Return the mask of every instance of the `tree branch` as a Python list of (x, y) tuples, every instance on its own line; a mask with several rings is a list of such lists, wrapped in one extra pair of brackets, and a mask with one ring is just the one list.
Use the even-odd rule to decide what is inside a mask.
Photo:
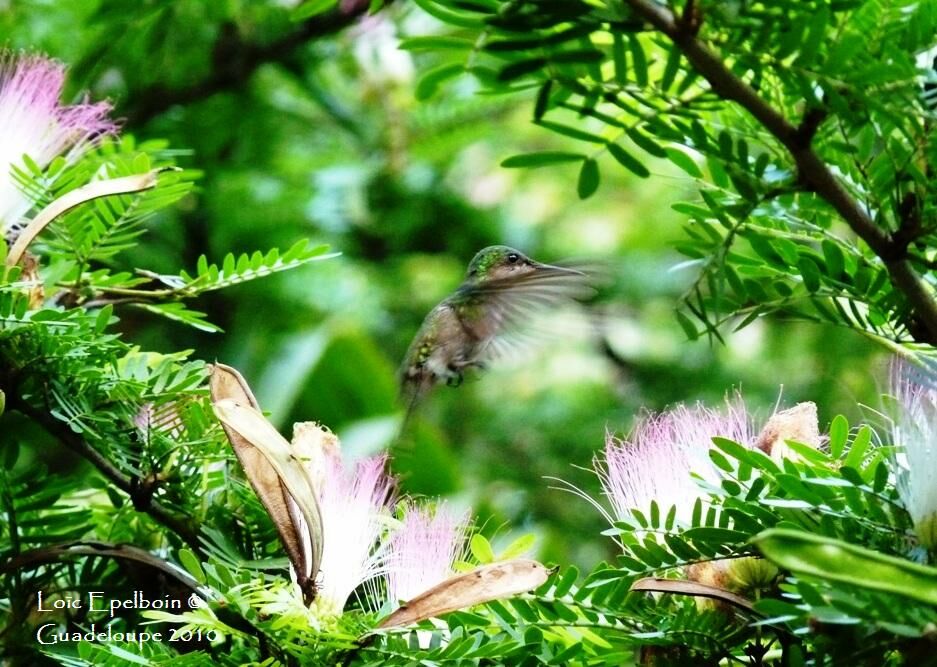
[(670, 38), (694, 67), (708, 82), (712, 90), (724, 99), (736, 102), (758, 120), (790, 153), (804, 182), (835, 209), (851, 228), (884, 262), (893, 283), (906, 297), (926, 330), (927, 342), (937, 343), (937, 304), (930, 290), (908, 261), (904, 247), (877, 225), (863, 207), (845, 188), (811, 146), (810, 139), (767, 102), (748, 84), (734, 74), (714, 52), (691, 32), (687, 31), (670, 10), (652, 0), (626, 0), (627, 5), (638, 15)]
[(209, 600), (199, 589), (199, 583), (182, 569), (138, 547), (127, 544), (116, 544), (93, 541), (80, 540), (72, 542), (55, 544), (23, 552), (0, 564), (0, 573), (6, 573), (21, 569), (25, 569), (78, 556), (91, 556), (133, 561), (157, 570), (182, 586), (198, 594), (203, 599)]
[(86, 556), (128, 561), (138, 563), (157, 572), (168, 580), (198, 596), (221, 622), (256, 638), (264, 657), (275, 657), (289, 664), (282, 650), (259, 628), (241, 614), (236, 607), (217, 603), (210, 594), (206, 593), (197, 580), (179, 567), (140, 548), (132, 545), (80, 540), (73, 542), (55, 544), (26, 551), (0, 563), (0, 574), (15, 572), (50, 563), (66, 561), (76, 557)]
[(221, 26), (220, 34), (212, 49), (214, 68), (209, 76), (186, 87), (171, 88), (158, 84), (130, 93), (129, 98), (120, 109), (126, 119), (126, 124), (132, 127), (140, 126), (174, 106), (193, 103), (225, 90), (237, 88), (246, 83), (257, 69), (268, 62), (283, 62), (289, 60), (296, 49), (311, 40), (335, 33), (350, 25), (368, 10), (369, 0), (345, 0), (332, 12), (314, 17), (303, 23), (294, 31), (269, 44), (257, 44), (245, 42), (234, 23), (227, 23)]
[(198, 537), (197, 530), (188, 519), (176, 515), (151, 497), (153, 492), (152, 486), (141, 482), (138, 478), (128, 476), (63, 422), (42, 411), (35, 408), (17, 396), (8, 396), (8, 407), (25, 415), (41, 426), (65, 446), (92, 464), (102, 475), (130, 497), (136, 509), (148, 514), (156, 521), (177, 535), (190, 549), (199, 554), (203, 551)]

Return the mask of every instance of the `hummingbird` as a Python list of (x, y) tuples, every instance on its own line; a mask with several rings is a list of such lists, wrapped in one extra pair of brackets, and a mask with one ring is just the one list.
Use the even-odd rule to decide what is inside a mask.
[(443, 382), (453, 387), (461, 384), (465, 370), (472, 369), (484, 370), (489, 361), (505, 356), (512, 348), (524, 345), (531, 336), (524, 328), (534, 313), (591, 294), (590, 277), (586, 272), (573, 268), (542, 263), (509, 246), (495, 245), (480, 250), (470, 262), (463, 281), (455, 291), (430, 311), (408, 349), (400, 371), (401, 394), (408, 406), (407, 417), (417, 402), (434, 386)]

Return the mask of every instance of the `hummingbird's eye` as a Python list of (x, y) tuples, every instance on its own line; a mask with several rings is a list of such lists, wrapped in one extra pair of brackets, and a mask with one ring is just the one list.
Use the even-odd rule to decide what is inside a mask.
[(507, 259), (509, 263), (516, 263), (519, 259), (519, 255), (515, 253), (511, 253), (507, 255)]

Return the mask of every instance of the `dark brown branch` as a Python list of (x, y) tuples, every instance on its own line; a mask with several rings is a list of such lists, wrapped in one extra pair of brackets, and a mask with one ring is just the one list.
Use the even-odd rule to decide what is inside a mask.
[(634, 12), (670, 38), (694, 67), (707, 81), (714, 92), (724, 99), (738, 103), (760, 122), (789, 152), (795, 163), (803, 182), (833, 207), (852, 229), (884, 262), (893, 283), (907, 298), (925, 329), (927, 342), (937, 342), (937, 305), (929, 289), (907, 260), (906, 249), (876, 224), (863, 207), (847, 190), (804, 138), (803, 133), (767, 102), (747, 83), (735, 75), (715, 53), (691, 32), (686, 31), (670, 10), (650, 0), (625, 0)]
[(923, 229), (921, 211), (920, 200), (915, 193), (909, 192), (902, 199), (898, 207), (899, 227), (893, 235), (894, 242), (906, 248), (927, 232)]
[(182, 570), (138, 547), (125, 544), (116, 544), (93, 541), (78, 541), (48, 546), (26, 551), (0, 564), (0, 574), (22, 569), (28, 569), (40, 565), (80, 556), (92, 556), (134, 561), (157, 570), (191, 591), (198, 593), (200, 597), (207, 599), (199, 590), (198, 582)]
[(827, 110), (821, 107), (811, 107), (805, 112), (800, 124), (797, 129), (797, 139), (801, 145), (806, 146), (810, 145), (820, 126), (827, 116)]
[(137, 510), (148, 514), (156, 521), (177, 535), (191, 549), (196, 553), (202, 553), (202, 548), (195, 528), (189, 520), (173, 513), (152, 497), (152, 486), (127, 475), (64, 423), (45, 412), (35, 408), (17, 396), (8, 396), (9, 407), (25, 415), (41, 426), (66, 447), (88, 461), (107, 479), (129, 496)]
[(236, 608), (215, 603), (213, 599), (202, 590), (198, 581), (181, 569), (141, 548), (127, 544), (117, 544), (94, 541), (77, 541), (52, 545), (23, 552), (0, 564), (0, 574), (32, 568), (45, 564), (67, 560), (76, 557), (87, 556), (109, 558), (134, 562), (150, 568), (201, 598), (204, 602), (221, 621), (229, 626), (255, 637), (258, 641), (264, 657), (274, 656), (284, 661), (286, 657), (264, 632), (250, 621), (239, 614)]
[(695, 36), (698, 33), (702, 23), (702, 11), (695, 0), (687, 0), (683, 12), (681, 19), (681, 31)]
[(130, 99), (118, 110), (125, 116), (127, 125), (137, 127), (177, 105), (189, 104), (209, 97), (225, 90), (238, 88), (247, 82), (258, 68), (267, 63), (288, 61), (292, 57), (297, 48), (314, 39), (333, 34), (350, 25), (368, 10), (369, 0), (343, 0), (335, 11), (314, 17), (299, 25), (296, 30), (268, 44), (256, 44), (244, 41), (236, 26), (231, 23), (221, 26), (220, 34), (213, 48), (213, 69), (207, 77), (183, 88), (171, 88), (158, 84), (130, 93)]

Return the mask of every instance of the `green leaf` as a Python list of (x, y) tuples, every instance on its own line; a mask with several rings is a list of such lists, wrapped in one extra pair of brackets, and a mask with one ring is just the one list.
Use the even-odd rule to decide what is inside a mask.
[(759, 256), (770, 264), (781, 267), (786, 267), (787, 264), (775, 246), (775, 241), (762, 236), (755, 232), (751, 232), (744, 235), (755, 252)]
[(759, 450), (755, 449), (750, 449), (724, 437), (714, 436), (712, 439), (714, 445), (723, 452), (733, 458), (741, 462), (760, 470), (764, 470), (770, 473), (776, 473), (780, 470), (775, 462), (768, 456)]
[(548, 109), (550, 100), (550, 95), (553, 84), (553, 79), (548, 79), (543, 84), (538, 92), (537, 98), (535, 104), (533, 115), (534, 121), (540, 121)]
[(509, 82), (534, 72), (541, 70), (547, 63), (547, 59), (542, 57), (534, 58), (520, 61), (507, 65), (500, 70), (497, 76), (498, 80), (504, 82)]
[(510, 543), (499, 555), (499, 560), (509, 560), (520, 557), (530, 551), (536, 542), (536, 535), (528, 533), (519, 537)]
[(864, 460), (867, 451), (871, 443), (872, 432), (868, 426), (863, 425), (857, 433), (844, 460), (843, 465), (858, 469)]
[(415, 89), (414, 95), (416, 99), (422, 101), (428, 99), (434, 95), (440, 85), (445, 81), (461, 74), (464, 70), (464, 66), (460, 63), (452, 63), (439, 66), (428, 71), (421, 77)]
[(583, 50), (567, 51), (552, 53), (549, 58), (550, 62), (563, 64), (570, 63), (580, 63), (584, 64), (600, 62), (604, 59), (604, 55), (601, 51), (594, 49), (581, 49)]
[(598, 135), (554, 122), (545, 120), (541, 120), (537, 124), (554, 132), (575, 139), (600, 144), (606, 143), (606, 139)]
[(692, 320), (680, 310), (675, 310), (675, 315), (679, 324), (689, 340), (695, 340), (699, 337), (699, 333), (696, 328)]
[(821, 4), (819, 11), (809, 20), (806, 37), (800, 46), (799, 53), (796, 63), (799, 67), (810, 67), (816, 59), (820, 47), (827, 33), (827, 29), (830, 19), (830, 12), (829, 7), (825, 4)]
[(733, 473), (736, 467), (731, 463), (718, 451), (712, 448), (708, 453), (711, 460), (718, 468), (726, 472)]
[(668, 56), (664, 72), (661, 79), (660, 85), (661, 89), (665, 91), (670, 89), (679, 70), (681, 55), (680, 49), (676, 48), (672, 48)]
[(583, 162), (580, 170), (577, 187), (577, 192), (580, 199), (585, 199), (594, 194), (598, 187), (600, 178), (598, 164), (593, 158), (586, 158)]
[(95, 321), (94, 332), (97, 334), (102, 334), (105, 330), (110, 322), (113, 315), (113, 304), (106, 304), (99, 312)]
[(656, 157), (662, 158), (668, 156), (663, 147), (645, 134), (633, 128), (627, 128), (625, 132), (632, 142), (647, 153)]
[(556, 151), (544, 151), (517, 155), (507, 158), (501, 162), (500, 166), (507, 168), (533, 168), (562, 163), (577, 162), (586, 159), (586, 156), (582, 154)]
[(709, 170), (712, 182), (719, 188), (728, 189), (730, 184), (730, 180), (728, 175), (723, 166), (722, 162), (717, 158), (711, 155), (706, 155), (706, 164)]
[(595, 29), (591, 24), (585, 23), (547, 35), (541, 35), (531, 38), (525, 37), (517, 39), (493, 39), (485, 43), (483, 50), (493, 52), (529, 52), (549, 46), (557, 46), (572, 41), (590, 34)]
[[(872, 486), (876, 493), (880, 493), (884, 490), (889, 478), (889, 471), (885, 461), (879, 461), (874, 468), (872, 477), (873, 479)], [(931, 517), (931, 521), (933, 521), (933, 514)]]
[(727, 161), (731, 161), (734, 157), (733, 152), (733, 143), (731, 135), (725, 130), (721, 130), (717, 139), (719, 151), (722, 158)]
[(181, 548), (178, 553), (179, 560), (183, 567), (200, 583), (205, 583), (206, 579), (205, 574), (198, 559), (190, 549), (186, 548)]
[(700, 168), (693, 159), (688, 154), (677, 148), (665, 148), (665, 152), (667, 157), (671, 162), (690, 176), (694, 178), (702, 178), (703, 174)]
[(301, 239), (281, 255), (274, 249), (266, 254), (256, 253), (252, 255), (243, 254), (234, 261), (234, 257), (226, 257), (221, 271), (216, 264), (209, 264), (204, 255), (199, 257), (195, 278), (183, 271), (177, 276), (160, 276), (164, 283), (174, 286), (174, 295), (178, 298), (188, 298), (206, 292), (257, 279), (275, 273), (295, 268), (304, 264), (336, 257), (337, 253), (328, 253), (328, 245), (309, 246), (307, 239)]
[(482, 535), (477, 533), (472, 536), (470, 543), (470, 550), (477, 561), (482, 564), (487, 564), (495, 561), (494, 553), (488, 540)]
[(695, 541), (704, 542), (721, 545), (741, 544), (749, 539), (749, 535), (744, 532), (725, 528), (711, 527), (697, 527), (686, 530), (682, 535), (683, 537)]
[(554, 597), (560, 598), (568, 594), (579, 575), (578, 569), (571, 565), (556, 582), (554, 591), (553, 592)]
[(402, 39), (398, 47), (402, 50), (415, 51), (442, 50), (470, 50), (474, 44), (473, 40), (464, 38), (447, 36), (422, 36)]
[(607, 148), (609, 152), (621, 165), (641, 178), (647, 178), (650, 174), (649, 170), (640, 162), (619, 145), (615, 143), (608, 143)]
[(482, 18), (467, 13), (451, 10), (432, 0), (414, 0), (415, 4), (428, 14), (444, 23), (461, 27), (476, 29), (482, 27)]
[(774, 56), (779, 59), (784, 59), (798, 48), (802, 42), (802, 37), (807, 25), (807, 17), (803, 15), (798, 15), (780, 25), (780, 37), (776, 46)]
[(309, 0), (297, 6), (291, 11), (290, 18), (294, 21), (301, 21), (325, 13), (338, 5), (338, 0)]
[(845, 260), (842, 249), (840, 248), (839, 244), (828, 239), (823, 239), (821, 246), (826, 262), (826, 273), (832, 278), (837, 280), (841, 279), (845, 271)]
[(664, 540), (673, 553), (680, 559), (685, 560), (693, 560), (699, 558), (700, 553), (679, 536), (668, 533), (664, 533)]
[(648, 83), (648, 67), (645, 53), (637, 35), (632, 34), (628, 36), (629, 49), (632, 59), (635, 82), (640, 86), (646, 86)]
[(624, 42), (620, 31), (613, 31), (613, 57), (615, 77), (616, 82), (623, 85), (627, 83), (627, 70), (626, 57), (624, 47)]
[(200, 330), (212, 333), (222, 332), (221, 328), (207, 321), (203, 312), (187, 309), (183, 303), (177, 302), (169, 302), (165, 303), (149, 303), (131, 304), (132, 306), (188, 325)]
[[(107, 486), (105, 490), (114, 508), (119, 509), (124, 506), (124, 498), (113, 486)], [(12, 462), (7, 462), (7, 467), (12, 468)], [(15, 451), (16, 448), (10, 448)]]
[(798, 260), (797, 265), (804, 282), (804, 285), (810, 293), (816, 292), (820, 286), (820, 271), (814, 262), (808, 257), (801, 255)]
[(829, 444), (831, 456), (835, 458), (839, 458), (843, 451), (847, 439), (849, 427), (848, 422), (843, 415), (836, 415), (831, 422), (829, 428)]

